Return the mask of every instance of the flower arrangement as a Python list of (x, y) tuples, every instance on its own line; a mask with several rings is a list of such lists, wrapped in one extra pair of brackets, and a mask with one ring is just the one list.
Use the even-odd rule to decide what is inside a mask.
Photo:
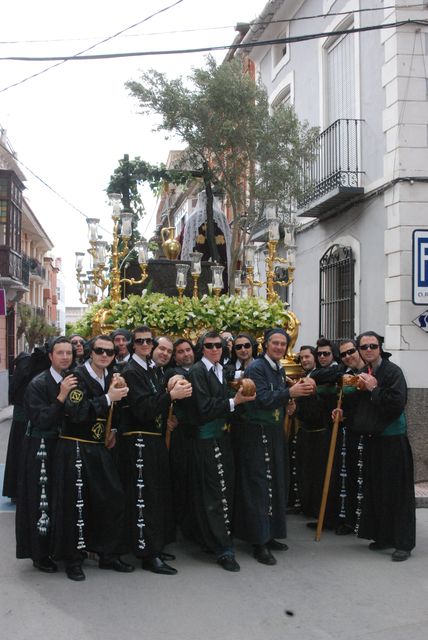
[(234, 333), (245, 331), (255, 335), (261, 335), (266, 328), (277, 326), (287, 327), (292, 318), (281, 300), (269, 304), (265, 299), (255, 297), (241, 298), (234, 296), (224, 295), (217, 298), (205, 295), (199, 299), (186, 297), (181, 300), (176, 297), (170, 297), (163, 294), (143, 292), (142, 296), (132, 295), (123, 299), (111, 309), (109, 297), (93, 305), (81, 320), (75, 323), (72, 331), (88, 337), (92, 335), (94, 325), (104, 310), (109, 310), (109, 325), (126, 328), (132, 330), (140, 325), (147, 325), (157, 333), (164, 333), (174, 336), (185, 335), (192, 338), (208, 328), (221, 331), (226, 329)]

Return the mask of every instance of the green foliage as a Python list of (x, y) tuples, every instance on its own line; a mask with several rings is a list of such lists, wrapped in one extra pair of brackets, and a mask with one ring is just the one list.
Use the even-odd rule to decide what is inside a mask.
[[(210, 181), (225, 193), (236, 221), (246, 211), (249, 230), (253, 228), (263, 214), (267, 201), (275, 201), (278, 215), (289, 222), (291, 204), (300, 196), (300, 171), (303, 163), (311, 158), (311, 146), (318, 132), (306, 123), (300, 123), (292, 107), (280, 107), (270, 110), (265, 88), (255, 82), (247, 72), (244, 59), (237, 57), (218, 66), (213, 57), (208, 56), (205, 67), (196, 69), (186, 79), (180, 78), (169, 80), (166, 75), (153, 69), (142, 75), (140, 82), (132, 81), (126, 85), (132, 95), (137, 99), (143, 114), (157, 114), (161, 119), (155, 130), (178, 135), (188, 147), (181, 160), (187, 167), (198, 169), (205, 163), (210, 167)], [(237, 223), (232, 226), (231, 266), (228, 279), (233, 288), (233, 270), (241, 248), (242, 236)], [(148, 176), (156, 174), (148, 172)]]
[(19, 304), (19, 324), (17, 328), (17, 339), (24, 335), (28, 345), (28, 349), (30, 352), (38, 345), (43, 345), (46, 340), (59, 334), (58, 329), (53, 326), (48, 324), (43, 316), (38, 315), (34, 315), (32, 308), (26, 304)]
[[(245, 299), (224, 295), (219, 298), (204, 296), (200, 299), (184, 297), (181, 302), (177, 298), (155, 293), (140, 296), (132, 295), (118, 303), (112, 311), (111, 317), (114, 325), (132, 330), (140, 325), (146, 325), (152, 328), (158, 333), (181, 335), (185, 332), (201, 333), (205, 329), (212, 328), (219, 331), (227, 329), (233, 332), (247, 331), (256, 335), (261, 334), (267, 327), (287, 325), (288, 314), (281, 301), (269, 304), (266, 300), (254, 297)], [(109, 308), (109, 299), (92, 306), (86, 315), (74, 325), (73, 331), (87, 337), (91, 335), (92, 325), (95, 315), (101, 308)]]

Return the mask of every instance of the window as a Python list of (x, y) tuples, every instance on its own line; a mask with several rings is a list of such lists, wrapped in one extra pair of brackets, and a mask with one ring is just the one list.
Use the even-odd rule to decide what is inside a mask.
[(287, 85), (274, 99), (271, 104), (271, 108), (274, 110), (281, 106), (287, 106), (291, 105), (291, 86)]
[(320, 334), (329, 340), (337, 341), (355, 336), (355, 308), (354, 304), (355, 294), (355, 279), (354, 275), (355, 263), (351, 247), (335, 244), (327, 250), (320, 260)]
[[(285, 42), (280, 42), (280, 43), (272, 45), (271, 50), (272, 78), (272, 80), (275, 78), (284, 65), (289, 62), (290, 56), (289, 44)], [(289, 37), (289, 29), (288, 24), (285, 29), (277, 36), (277, 40), (283, 39)]]
[[(355, 45), (355, 36), (351, 34), (330, 37), (325, 44), (326, 66), (325, 86), (326, 106), (326, 121), (324, 125), (328, 126), (340, 118), (356, 118), (356, 82), (354, 49)], [(340, 30), (353, 28), (353, 21), (349, 19), (339, 25)]]

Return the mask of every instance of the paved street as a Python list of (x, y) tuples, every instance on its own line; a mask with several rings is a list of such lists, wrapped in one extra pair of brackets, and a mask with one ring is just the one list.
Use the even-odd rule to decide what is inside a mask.
[[(6, 640), (109, 640), (146, 638), (150, 640), (354, 640), (426, 640), (428, 628), (428, 509), (417, 509), (417, 548), (406, 563), (392, 563), (387, 554), (370, 552), (365, 541), (349, 536), (340, 537), (327, 532), (317, 544), (303, 517), (289, 517), (289, 551), (276, 554), (278, 566), (268, 567), (255, 562), (244, 545), (237, 545), (237, 558), (241, 566), (241, 573), (230, 574), (216, 566), (211, 557), (183, 543), (170, 549), (177, 553), (178, 575), (172, 577), (155, 575), (138, 569), (130, 576), (99, 570), (94, 560), (85, 562), (86, 582), (76, 583), (67, 580), (63, 571), (51, 576), (35, 571), (29, 560), (15, 560), (14, 535), (14, 513), (9, 504), (2, 502), (0, 514), (0, 595), (1, 637)], [(10, 420), (5, 420), (0, 425), (0, 462), (4, 463)]]

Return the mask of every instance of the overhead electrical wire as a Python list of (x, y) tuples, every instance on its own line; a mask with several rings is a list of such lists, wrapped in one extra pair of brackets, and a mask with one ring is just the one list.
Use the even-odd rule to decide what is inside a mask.
[[(80, 209), (72, 203), (55, 189), (48, 184), (45, 180), (38, 175), (30, 168), (23, 162), (19, 159), (4, 145), (0, 141), (0, 147), (5, 151), (12, 157), (14, 161), (20, 165), (36, 179), (55, 195), (71, 208), (86, 219), (89, 217), (91, 217), (86, 214)], [(110, 231), (100, 226), (101, 229), (111, 235), (111, 229)]]
[(261, 46), (283, 44), (290, 44), (334, 36), (382, 30), (399, 27), (411, 24), (422, 26), (428, 26), (428, 20), (422, 20), (408, 19), (406, 20), (362, 27), (354, 27), (350, 29), (341, 29), (297, 36), (292, 36), (244, 43), (183, 49), (143, 51), (99, 54), (63, 56), (0, 56), (0, 60), (33, 62), (48, 61), (77, 61), (100, 60), (150, 56), (171, 55), (194, 53), (200, 53), (233, 49), (250, 49)]
[[(337, 16), (362, 13), (382, 11), (393, 9), (397, 10), (404, 9), (408, 10), (422, 8), (427, 6), (419, 3), (412, 5), (390, 5), (379, 7), (372, 7), (357, 9), (350, 11), (327, 12), (327, 13), (265, 21), (261, 21), (255, 20), (250, 23), (250, 27), (260, 26), (264, 26), (272, 24), (291, 23), (321, 18), (327, 18)], [(186, 29), (177, 29), (165, 31), (151, 32), (132, 34), (123, 34), (117, 37), (129, 38), (146, 37), (200, 32), (231, 29), (235, 29), (236, 25), (231, 24), (212, 27), (198, 27)], [(0, 45), (31, 44), (43, 44), (67, 42), (86, 41), (100, 38), (97, 36), (86, 36), (88, 37), (70, 38), (38, 39), (0, 41)]]
[(93, 49), (98, 46), (118, 37), (127, 31), (137, 26), (183, 2), (183, 0), (176, 0), (175, 2), (157, 11), (143, 19), (123, 29), (112, 35), (107, 37), (70, 57), (64, 58), (45, 58), (45, 61), (61, 60), (58, 64), (52, 65), (36, 73), (22, 79), (1, 89), (0, 93), (7, 91), (7, 90), (24, 83), (31, 79), (41, 75), (54, 68), (59, 66), (72, 59)]

